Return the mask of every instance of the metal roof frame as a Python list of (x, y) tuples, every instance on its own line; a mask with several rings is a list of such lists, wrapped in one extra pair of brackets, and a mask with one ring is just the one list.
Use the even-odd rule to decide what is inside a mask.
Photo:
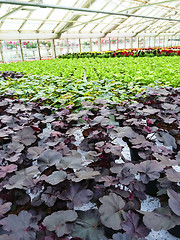
[[(43, 39), (43, 36), (50, 36), (53, 38), (59, 38), (64, 35), (69, 36), (73, 34), (77, 34), (80, 36), (86, 34), (89, 36), (94, 36), (99, 34), (104, 37), (108, 35), (125, 35), (138, 36), (149, 32), (149, 34), (154, 33), (158, 36), (164, 33), (168, 33), (173, 29), (172, 34), (179, 34), (178, 28), (180, 21), (180, 4), (180, 0), (158, 1), (150, 0), (146, 1), (140, 0), (121, 0), (117, 1), (103, 0), (76, 0), (73, 5), (67, 6), (60, 5), (63, 0), (53, 0), (57, 4), (47, 4), (42, 1), (48, 2), (45, 0), (21, 0), (17, 1), (7, 0), (6, 1), (0, 0), (0, 11), (3, 5), (8, 6), (8, 11), (1, 15), (0, 16), (0, 39), (2, 39), (9, 34), (13, 37), (21, 39), (31, 33), (33, 39), (38, 36), (38, 39)], [(49, 9), (49, 12), (44, 19), (35, 18), (31, 18), (32, 12), (40, 8), (45, 9)], [(20, 26), (15, 31), (14, 29), (7, 31), (3, 28), (11, 21), (19, 21)], [(54, 20), (52, 18), (55, 9), (68, 12), (60, 19)], [(12, 17), (10, 16), (23, 10), (29, 11), (26, 17)], [(34, 23), (38, 26), (35, 30), (29, 30), (25, 28), (26, 23)], [(81, 19), (81, 14), (86, 12), (89, 20), (87, 21)], [(107, 7), (113, 2), (114, 6), (111, 11), (106, 11)], [(136, 17), (140, 19), (138, 24), (136, 24), (134, 28), (133, 22)], [(99, 2), (99, 9), (93, 9), (93, 4)], [(54, 26), (51, 30), (44, 30), (49, 22), (49, 27)], [(110, 16), (116, 16), (116, 19), (111, 20)], [(158, 17), (157, 15), (157, 9), (160, 9)], [(162, 22), (166, 21), (166, 27)], [(160, 27), (156, 29), (158, 22)], [(89, 28), (89, 32), (84, 32)], [(23, 9), (24, 7), (28, 7), (28, 9)], [(77, 32), (72, 29), (78, 29)], [(148, 20), (143, 22), (142, 19)], [(7, 39), (11, 39), (9, 35)], [(149, 21), (152, 23), (149, 25)]]

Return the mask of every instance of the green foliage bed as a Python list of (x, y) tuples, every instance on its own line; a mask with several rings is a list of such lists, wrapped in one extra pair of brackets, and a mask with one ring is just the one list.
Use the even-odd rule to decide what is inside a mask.
[(0, 78), (0, 93), (4, 93), (7, 89), (16, 91), (16, 95), (22, 99), (27, 100), (29, 99), (34, 100), (41, 98), (46, 98), (46, 102), (55, 105), (69, 105), (71, 104), (80, 105), (81, 101), (88, 100), (93, 100), (96, 98), (110, 99), (117, 102), (122, 100), (131, 98), (136, 94), (144, 90), (145, 86), (164, 85), (169, 85), (175, 87), (180, 86), (180, 68), (179, 66), (180, 58), (176, 56), (172, 57), (168, 57), (140, 58), (108, 58), (60, 59), (56, 59), (40, 61), (23, 62), (0, 64), (0, 71), (9, 71), (24, 72), (25, 74), (23, 78), (15, 79), (5, 78)]

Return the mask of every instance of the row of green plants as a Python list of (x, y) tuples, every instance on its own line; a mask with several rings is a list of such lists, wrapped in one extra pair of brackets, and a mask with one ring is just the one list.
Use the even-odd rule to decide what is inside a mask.
[[(132, 82), (128, 83), (124, 83), (117, 81), (107, 79), (96, 81), (98, 80), (90, 80), (92, 81), (73, 79), (65, 79), (55, 76), (50, 76), (26, 75), (22, 76), (22, 74), (18, 73), (14, 74), (11, 72), (6, 72), (1, 75), (0, 81), (0, 94), (11, 93), (15, 98), (19, 98), (24, 101), (43, 101), (44, 104), (48, 104), (52, 106), (60, 107), (69, 105), (73, 105), (77, 107), (77, 108), (81, 108), (81, 102), (86, 100), (91, 101), (95, 100), (97, 98), (101, 98), (111, 100), (117, 102), (127, 99), (133, 99), (135, 95), (141, 92), (147, 88), (140, 85), (142, 84)], [(154, 85), (149, 85), (150, 88)]]
[(121, 49), (113, 51), (97, 52), (89, 52), (73, 53), (69, 53), (61, 55), (59, 55), (59, 58), (84, 58), (97, 57), (101, 58), (120, 57), (150, 57), (159, 56), (157, 57), (164, 56), (180, 56), (180, 52), (179, 47), (171, 47), (163, 48), (157, 47), (159, 48), (143, 48), (125, 49)]
[[(159, 57), (150, 58), (146, 57), (142, 58), (103, 58), (65, 59), (55, 59), (40, 61), (23, 62), (9, 63), (5, 63), (0, 65), (0, 71), (11, 71), (22, 72), (26, 74), (46, 76), (56, 76), (60, 78), (60, 81), (64, 81), (69, 80), (72, 82), (78, 80), (84, 84), (87, 82), (96, 81), (98, 82), (102, 80), (107, 79), (114, 81), (118, 85), (128, 84), (132, 82), (135, 83), (139, 83), (142, 85), (147, 85), (153, 83), (159, 82), (161, 84), (165, 84), (170, 85), (176, 87), (180, 85), (180, 78), (179, 57), (177, 56), (172, 57), (165, 57), (157, 58)], [(54, 83), (53, 77), (50, 82)]]

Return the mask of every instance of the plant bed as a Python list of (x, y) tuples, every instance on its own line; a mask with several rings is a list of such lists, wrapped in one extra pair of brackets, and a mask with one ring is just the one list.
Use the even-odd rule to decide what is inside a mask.
[[(149, 90), (138, 97), (137, 101), (117, 103), (100, 99), (93, 102), (82, 102), (82, 111), (74, 112), (73, 106), (59, 109), (31, 102), (25, 104), (21, 101), (7, 94), (0, 97), (0, 197), (1, 204), (0, 209), (0, 239), (23, 239), (54, 240), (58, 239), (65, 240), (72, 238), (81, 240), (96, 239), (112, 240), (121, 239), (143, 239), (148, 236), (152, 229), (158, 231), (162, 229), (167, 230), (180, 225), (179, 198), (180, 193), (179, 184), (180, 175), (179, 171), (180, 157), (178, 136), (180, 104), (179, 99), (180, 89), (166, 88)], [(145, 190), (149, 182), (157, 180), (157, 190), (156, 198), (164, 198), (164, 207), (158, 207), (151, 212), (141, 210), (141, 203), (146, 199)], [(130, 142), (132, 147), (136, 149), (140, 158), (138, 162), (131, 161), (123, 151), (126, 145), (126, 138)], [(172, 135), (169, 129), (157, 127), (155, 122), (162, 117), (171, 125), (172, 120), (177, 128)], [(162, 93), (151, 106), (147, 104), (157, 91)], [(122, 119), (120, 127), (117, 118)]]

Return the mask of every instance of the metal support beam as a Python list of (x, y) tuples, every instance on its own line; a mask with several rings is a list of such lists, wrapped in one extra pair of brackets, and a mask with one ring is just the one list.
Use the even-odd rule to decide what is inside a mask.
[[(48, 15), (42, 22), (37, 29), (37, 31), (39, 31), (41, 27), (45, 24), (47, 19), (53, 14), (54, 10), (55, 9), (51, 9), (51, 10)], [(60, 0), (56, 3), (58, 4), (62, 1)]]
[(3, 53), (1, 40), (0, 42), (0, 51), (3, 64), (4, 62), (4, 58)]
[[(13, 2), (10, 0), (3, 1), (5, 0), (0, 0), (0, 4), (2, 3), (15, 5), (24, 6), (34, 7), (47, 8), (58, 9), (69, 10), (81, 12), (97, 13), (117, 16), (134, 17), (150, 19), (164, 20), (169, 21), (180, 22), (180, 19), (171, 19), (163, 17), (154, 17), (141, 15), (131, 14), (115, 12), (103, 11), (91, 9), (83, 8), (78, 8), (66, 6), (60, 6), (48, 4), (42, 4), (26, 2), (13, 1)], [(175, 1), (180, 1), (178, 0), (172, 0)]]
[(55, 59), (57, 56), (56, 51), (55, 42), (53, 38), (52, 43), (53, 51)]
[(140, 48), (140, 46), (139, 37), (137, 37), (138, 44), (138, 48)]
[(90, 37), (90, 50), (92, 53), (92, 39)]
[(98, 51), (101, 52), (102, 52), (102, 39), (100, 37), (98, 40)]
[(112, 39), (108, 38), (109, 42), (109, 50), (111, 50), (111, 40)]
[(67, 43), (67, 53), (69, 53), (69, 44), (68, 40), (69, 42), (68, 38), (66, 39)]
[(39, 40), (38, 38), (37, 43), (38, 51), (40, 61), (42, 59), (40, 49), (40, 45)]
[(22, 45), (22, 41), (20, 40), (19, 39), (20, 48), (22, 61), (24, 61), (24, 57)]
[(79, 37), (79, 48), (80, 54), (82, 52), (81, 39)]
[[(54, 33), (56, 31), (60, 39), (61, 34), (71, 28), (74, 27), (73, 23), (68, 23), (61, 27), (60, 28), (60, 24), (61, 23), (57, 24), (53, 30)], [(91, 4), (95, 2), (95, 0), (91, 0), (91, 3), (90, 1), (86, 1), (83, 5), (82, 8), (88, 9), (91, 5)], [(72, 16), (70, 20), (76, 21), (80, 18), (80, 14), (76, 15), (78, 14), (76, 14)], [(69, 13), (68, 11), (65, 16), (64, 16), (62, 20), (66, 19), (68, 17)], [(78, 0), (74, 3), (73, 8), (78, 2)], [(56, 29), (59, 27), (59, 28), (57, 31)]]
[(145, 7), (145, 8), (154, 6), (159, 5), (162, 7), (168, 7), (166, 6), (162, 6), (162, 4), (172, 2), (176, 2), (180, 0), (167, 0), (165, 1), (161, 1), (157, 2), (157, 1), (153, 3), (148, 3), (140, 5), (139, 5), (132, 7), (128, 7), (130, 8), (123, 10), (125, 11), (135, 9), (140, 9), (144, 7)]
[(13, 9), (2, 16), (1, 15), (0, 20), (5, 18), (18, 10), (19, 10), (23, 7), (21, 6), (18, 7), (14, 9)]

